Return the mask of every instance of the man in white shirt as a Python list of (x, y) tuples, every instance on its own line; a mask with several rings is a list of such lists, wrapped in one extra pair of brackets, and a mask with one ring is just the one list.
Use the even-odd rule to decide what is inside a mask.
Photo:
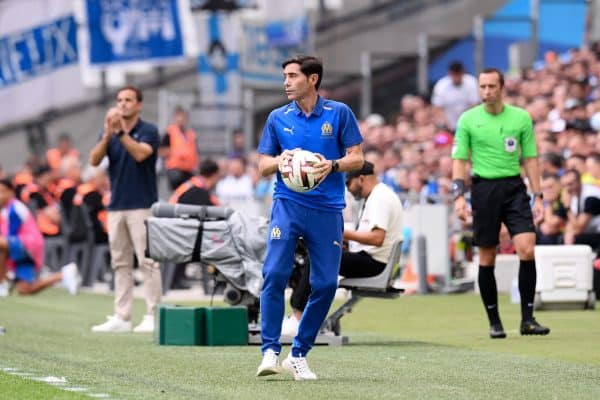
[[(394, 241), (402, 239), (402, 207), (398, 197), (389, 186), (379, 181), (374, 172), (374, 167), (372, 163), (365, 161), (361, 170), (346, 172), (346, 186), (349, 192), (358, 200), (365, 199), (359, 214), (358, 222), (354, 230), (345, 229), (343, 233), (343, 239), (348, 242), (348, 251), (343, 250), (340, 266), (339, 275), (349, 278), (376, 276), (384, 270), (390, 256)], [(282, 328), (282, 335), (295, 336), (299, 319), (306, 304), (310, 291), (308, 267), (300, 276), (300, 281), (296, 286), (291, 299), (293, 314), (284, 320)]]
[(440, 79), (434, 86), (431, 101), (434, 106), (442, 108), (446, 117), (448, 128), (455, 130), (459, 116), (466, 110), (480, 102), (477, 79), (473, 76), (465, 72), (463, 64), (458, 61), (453, 61), (448, 68), (448, 75)]

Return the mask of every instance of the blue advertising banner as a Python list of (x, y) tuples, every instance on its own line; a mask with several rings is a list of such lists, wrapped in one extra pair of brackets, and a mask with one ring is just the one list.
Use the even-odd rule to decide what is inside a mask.
[(245, 20), (243, 24), (242, 48), (240, 62), (241, 73), (244, 84), (250, 87), (275, 87), (280, 88), (283, 84), (283, 78), (281, 65), (284, 60), (294, 55), (311, 53), (310, 48), (310, 31), (306, 39), (292, 46), (289, 41), (286, 46), (275, 46), (270, 41), (267, 26), (269, 22), (261, 21)]
[(301, 45), (308, 41), (309, 32), (308, 19), (305, 15), (301, 17), (295, 18), (289, 20), (275, 21), (268, 22), (266, 26), (266, 31), (268, 42), (271, 46), (278, 47), (288, 47)]
[(177, 0), (87, 0), (86, 5), (90, 41), (91, 45), (90, 54), (90, 64), (102, 64), (183, 57), (184, 51)]
[(72, 15), (59, 18), (23, 31), (11, 33), (5, 36), (0, 36), (0, 89), (7, 86), (21, 83), (25, 81), (54, 71), (62, 67), (78, 63), (78, 52), (76, 40), (76, 22)]

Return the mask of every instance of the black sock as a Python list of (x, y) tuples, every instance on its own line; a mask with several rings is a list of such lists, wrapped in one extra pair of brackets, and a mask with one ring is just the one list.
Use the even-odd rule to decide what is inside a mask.
[(499, 317), (497, 287), (494, 272), (494, 266), (485, 266), (479, 265), (478, 281), (480, 293), (486, 310), (490, 324), (491, 325), (497, 324), (501, 322)]
[(520, 260), (519, 277), (519, 290), (521, 298), (521, 306), (522, 320), (525, 321), (533, 319), (533, 307), (536, 283), (536, 269), (535, 260)]

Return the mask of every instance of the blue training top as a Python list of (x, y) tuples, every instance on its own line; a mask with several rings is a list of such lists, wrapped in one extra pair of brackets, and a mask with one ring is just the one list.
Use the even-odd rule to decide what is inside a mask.
[(160, 140), (158, 130), (155, 125), (146, 122), (139, 119), (129, 134), (135, 141), (149, 144), (154, 152), (142, 162), (138, 162), (130, 155), (117, 137), (112, 137), (108, 146), (107, 153), (109, 160), (109, 174), (111, 186), (111, 198), (108, 209), (112, 211), (148, 208), (158, 200), (156, 169), (157, 152)]
[[(362, 143), (362, 138), (354, 115), (347, 105), (339, 102), (324, 99), (319, 96), (313, 112), (307, 117), (294, 101), (271, 112), (267, 120), (258, 148), (258, 153), (272, 156), (276, 156), (287, 150), (298, 148), (322, 154), (326, 159), (331, 160), (342, 158), (346, 153), (347, 148)], [(327, 211), (342, 210), (345, 206), (344, 192), (345, 188), (345, 173), (330, 173), (318, 187), (311, 191), (303, 193), (291, 191), (282, 181), (281, 174), (277, 171), (277, 181), (275, 185), (274, 198), (286, 198), (308, 207)]]

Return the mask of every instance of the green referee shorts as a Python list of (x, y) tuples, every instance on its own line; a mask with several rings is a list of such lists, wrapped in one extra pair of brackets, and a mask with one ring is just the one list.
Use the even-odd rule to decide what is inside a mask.
[(499, 234), (502, 222), (506, 225), (511, 236), (527, 232), (535, 232), (529, 196), (526, 192), (526, 188), (520, 176), (495, 179), (487, 179), (476, 176), (472, 180), (471, 203), (473, 216), (474, 244), (481, 247), (493, 247), (499, 244)]

